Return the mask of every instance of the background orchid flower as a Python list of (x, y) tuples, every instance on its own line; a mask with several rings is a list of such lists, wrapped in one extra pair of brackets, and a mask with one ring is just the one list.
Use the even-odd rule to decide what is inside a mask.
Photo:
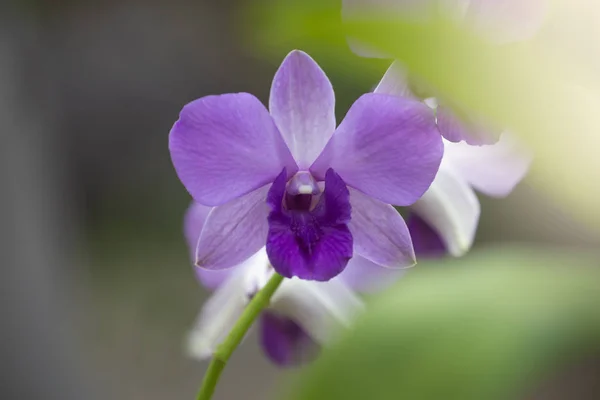
[[(485, 145), (471, 145), (465, 141), (455, 143), (444, 139), (445, 152), (438, 173), (433, 183), (423, 197), (410, 207), (411, 211), (416, 214), (408, 221), (417, 255), (429, 253), (436, 254), (443, 250), (440, 246), (442, 242), (449, 253), (455, 256), (463, 255), (472, 245), (479, 220), (480, 206), (475, 190), (493, 197), (506, 197), (524, 177), (531, 162), (531, 156), (510, 132), (503, 132), (497, 143)], [(395, 61), (390, 67), (376, 88), (374, 92), (413, 97), (402, 70)], [(439, 111), (435, 103), (428, 102), (433, 107), (432, 112)], [(441, 241), (431, 236), (436, 234), (441, 236)], [(438, 112), (437, 122), (439, 127), (440, 117)]]
[(334, 112), (334, 93), (328, 78), (311, 57), (300, 51), (292, 51), (285, 59), (275, 75), (271, 88), (268, 111), (253, 95), (240, 93), (204, 97), (185, 105), (170, 133), (169, 145), (174, 166), (182, 183), (198, 203), (214, 207), (210, 212), (196, 248), (196, 265), (213, 271), (237, 266), (264, 247), (275, 271), (286, 277), (325, 281), (339, 274), (354, 255), (384, 267), (397, 268), (414, 265), (414, 252), (405, 222), (390, 204), (404, 206), (414, 203), (428, 188), (436, 174), (443, 152), (443, 145), (430, 109), (422, 103), (413, 99), (378, 93), (365, 94), (354, 103), (337, 129)]
[[(346, 328), (351, 324), (355, 316), (363, 310), (364, 304), (353, 290), (368, 291), (389, 283), (401, 276), (403, 271), (382, 268), (358, 257), (352, 259), (342, 274), (327, 282), (306, 281), (295, 278), (284, 281), (271, 300), (270, 307), (263, 311), (258, 325), (260, 342), (265, 354), (277, 365), (289, 365), (308, 360), (323, 345), (329, 344), (339, 330)], [(188, 351), (191, 356), (201, 359), (209, 358), (231, 329), (254, 294), (263, 287), (273, 272), (264, 248), (235, 268), (218, 271), (211, 271), (195, 267), (196, 277), (206, 287), (215, 291), (203, 307), (199, 315), (195, 326), (188, 336)], [(186, 214), (184, 224), (186, 240), (193, 260), (196, 246), (211, 208), (193, 202)]]

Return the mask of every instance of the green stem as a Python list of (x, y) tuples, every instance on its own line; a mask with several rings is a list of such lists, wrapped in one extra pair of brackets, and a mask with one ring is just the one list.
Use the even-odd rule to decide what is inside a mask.
[(271, 298), (276, 290), (285, 278), (275, 272), (267, 283), (252, 299), (236, 323), (223, 343), (218, 346), (209, 365), (203, 380), (202, 385), (197, 396), (197, 400), (209, 400), (212, 396), (220, 376), (230, 357), (242, 340), (251, 326), (262, 310), (268, 306)]

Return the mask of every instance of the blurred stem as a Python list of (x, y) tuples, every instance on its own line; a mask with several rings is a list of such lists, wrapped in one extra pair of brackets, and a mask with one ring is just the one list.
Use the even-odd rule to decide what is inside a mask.
[(215, 390), (218, 380), (230, 357), (262, 310), (268, 306), (271, 298), (284, 279), (285, 278), (275, 272), (267, 283), (252, 299), (236, 323), (223, 343), (217, 347), (203, 380), (202, 385), (197, 396), (197, 400), (209, 400), (212, 396)]

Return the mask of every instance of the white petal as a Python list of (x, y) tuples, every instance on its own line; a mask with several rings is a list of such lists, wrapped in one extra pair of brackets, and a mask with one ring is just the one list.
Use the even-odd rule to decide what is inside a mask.
[(364, 308), (363, 302), (351, 289), (338, 279), (333, 279), (327, 282), (306, 281), (294, 278), (284, 281), (272, 299), (271, 308), (290, 318), (300, 325), (317, 343), (328, 344), (341, 329), (349, 327), (353, 320)]
[(195, 324), (187, 339), (187, 351), (190, 356), (200, 359), (205, 359), (211, 357), (217, 347), (226, 337), (239, 318), (252, 296), (265, 285), (273, 270), (269, 268), (268, 259), (264, 248), (243, 263), (237, 266), (230, 276), (211, 296), (204, 304)]
[(445, 157), (434, 181), (422, 198), (412, 205), (411, 209), (433, 228), (441, 237), (450, 253), (454, 256), (460, 256), (466, 253), (472, 245), (477, 227), (480, 213), (480, 204), (474, 192), (466, 181), (452, 170)]
[(386, 94), (390, 95), (403, 96), (415, 98), (410, 89), (407, 70), (398, 61), (394, 61), (388, 69), (375, 89), (374, 93)]
[(509, 194), (524, 177), (528, 170), (532, 160), (532, 155), (514, 136), (505, 131), (500, 137), (498, 142), (492, 145), (471, 146), (463, 142), (457, 143), (445, 142), (445, 149), (444, 160), (458, 173), (477, 190), (492, 197), (503, 197)]

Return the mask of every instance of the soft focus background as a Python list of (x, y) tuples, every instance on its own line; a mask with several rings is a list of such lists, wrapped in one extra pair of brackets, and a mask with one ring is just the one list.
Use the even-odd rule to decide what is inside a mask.
[[(269, 10), (240, 0), (156, 0), (66, 1), (47, 2), (34, 0), (14, 2), (0, 8), (0, 119), (2, 131), (0, 185), (0, 219), (2, 276), (0, 280), (0, 399), (192, 399), (207, 364), (187, 359), (182, 342), (207, 293), (195, 282), (181, 230), (182, 217), (190, 199), (174, 173), (167, 148), (167, 135), (183, 104), (207, 94), (248, 91), (266, 102), (272, 75), (289, 48), (251, 40), (254, 28), (250, 14)], [(595, 226), (585, 223), (585, 210), (576, 210), (538, 185), (540, 181), (527, 179), (505, 200), (482, 199), (482, 217), (474, 253), (493, 247), (496, 256), (512, 251), (501, 244), (542, 245), (574, 252), (597, 248), (600, 240)], [(263, 399), (295, 371), (278, 371), (264, 359), (252, 334), (235, 354), (217, 390), (216, 399)], [(357, 96), (371, 89), (386, 67), (386, 62), (360, 59), (343, 46), (335, 49), (362, 66), (368, 64), (373, 75), (356, 80), (351, 67), (316, 57), (329, 75), (338, 96), (339, 119)], [(566, 373), (541, 384), (536, 399), (600, 398), (599, 391), (585, 390), (573, 397), (573, 388), (590, 387), (600, 371), (592, 353), (591, 360), (576, 362)]]

